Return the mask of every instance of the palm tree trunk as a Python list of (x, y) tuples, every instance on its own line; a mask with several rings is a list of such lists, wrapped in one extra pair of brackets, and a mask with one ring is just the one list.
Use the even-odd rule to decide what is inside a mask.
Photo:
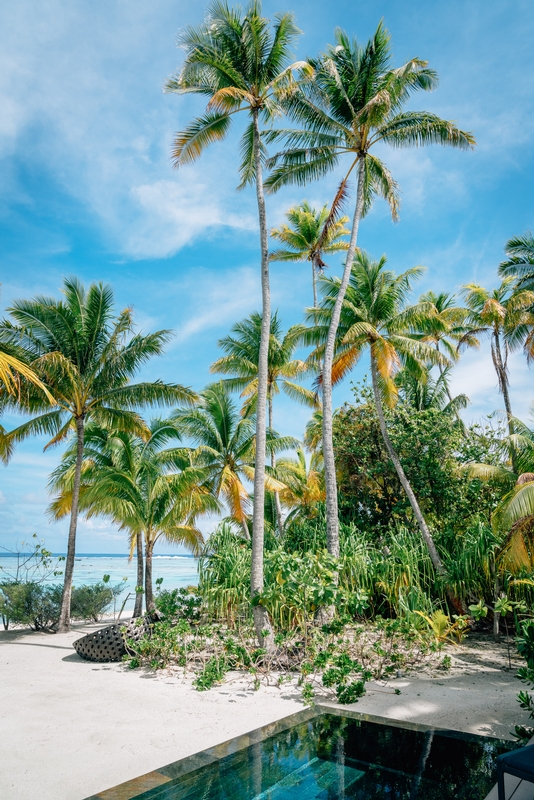
[[(251, 580), (251, 595), (252, 599), (263, 590), (264, 580), (264, 512), (265, 488), (266, 426), (266, 412), (268, 369), (268, 352), (271, 315), (269, 271), (268, 236), (262, 170), (258, 108), (252, 110), (253, 120), (253, 146), (256, 175), (256, 188), (260, 233), (261, 261), (262, 321), (259, 353), (256, 420), (256, 446), (254, 486)], [(271, 650), (274, 645), (274, 637), (267, 610), (262, 605), (254, 605), (253, 610), (256, 633), (261, 646)]]
[(241, 523), (242, 528), (244, 537), (246, 541), (250, 541), (250, 533), (248, 527), (248, 525), (246, 519), (243, 519)]
[[(284, 532), (284, 528), (282, 511), (279, 494), (276, 490), (274, 494), (277, 523), (279, 534), (281, 537)], [(272, 395), (270, 395), (268, 399), (269, 427), (270, 431), (273, 432), (273, 404)], [(271, 454), (271, 467), (274, 473), (276, 463), (274, 450)]]
[[(404, 491), (407, 496), (423, 539), (427, 547), (431, 561), (438, 575), (443, 579), (446, 575), (446, 570), (436, 548), (434, 541), (404, 470), (390, 440), (386, 425), (378, 383), (378, 378), (375, 360), (371, 352), (371, 366), (372, 384), (379, 424), (384, 443), (398, 476)], [(450, 589), (446, 588), (447, 598), (452, 606), (459, 615), (465, 614), (467, 610), (465, 602), (454, 594)]]
[(354, 213), (351, 236), (342, 279), (336, 299), (331, 318), (324, 354), (322, 389), (323, 399), (323, 447), (326, 499), (327, 547), (329, 553), (335, 557), (340, 557), (337, 485), (333, 441), (332, 377), (332, 368), (337, 334), (341, 313), (342, 306), (349, 281), (357, 244), (358, 231), (363, 209), (365, 160), (363, 156), (360, 156), (359, 165), (356, 207)]
[(143, 536), (142, 531), (136, 534), (137, 579), (134, 610), (133, 615), (134, 618), (142, 616), (143, 602), (143, 589), (144, 575), (143, 552)]
[(77, 451), (73, 486), (71, 512), (65, 568), (65, 573), (61, 607), (57, 631), (61, 633), (70, 631), (70, 616), (73, 572), (74, 568), (77, 525), (79, 501), (84, 445), (84, 416), (76, 417)]
[(317, 308), (318, 304), (317, 287), (317, 276), (315, 264), (313, 260), (311, 260), (312, 272), (312, 278), (313, 298), (314, 308)]
[[(493, 332), (492, 357), (495, 368), (497, 373), (499, 388), (503, 396), (508, 423), (509, 436), (512, 436), (514, 432), (512, 417), (513, 417), (509, 392), (509, 382), (507, 372), (507, 361), (506, 357), (503, 358), (500, 340), (500, 335), (499, 331), (496, 327)], [(513, 472), (517, 474), (517, 461), (515, 449), (512, 445), (510, 450)]]
[(147, 613), (149, 614), (155, 610), (155, 605), (153, 591), (152, 569), (153, 545), (149, 538), (149, 532), (147, 532), (147, 539), (145, 547), (145, 605)]
[(378, 382), (377, 369), (373, 355), (371, 351), (371, 366), (372, 384), (375, 402), (380, 428), (385, 445), (403, 488), (407, 496), (432, 562), (437, 573), (442, 577), (445, 573), (445, 569), (436, 548), (432, 537), (410, 484), (392, 444), (387, 431)]

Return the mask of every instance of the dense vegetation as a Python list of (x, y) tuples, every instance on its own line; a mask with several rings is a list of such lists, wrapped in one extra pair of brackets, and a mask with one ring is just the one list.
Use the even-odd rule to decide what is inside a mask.
[[(197, 159), (208, 145), (225, 137), (237, 111), (249, 118), (241, 143), (241, 186), (255, 186), (260, 231), (262, 308), (236, 324), (219, 343), (223, 354), (210, 368), (217, 379), (198, 393), (178, 384), (131, 381), (148, 359), (161, 354), (171, 332), (135, 333), (131, 309), (115, 314), (111, 287), (65, 280), (62, 299), (39, 297), (15, 302), (0, 325), (0, 389), (2, 408), (18, 408), (28, 419), (13, 431), (0, 430), (0, 452), (6, 464), (19, 440), (45, 433), (50, 445), (67, 444), (50, 481), (52, 515), (70, 517), (63, 591), (50, 590), (59, 630), (67, 630), (77, 602), (72, 585), (78, 514), (105, 516), (123, 530), (138, 565), (136, 615), (158, 608), (164, 619), (132, 657), (131, 665), (203, 658), (202, 687), (239, 664), (255, 671), (298, 667), (308, 697), (313, 690), (308, 677), (320, 670), (324, 687), (335, 686), (340, 700), (358, 696), (367, 675), (389, 672), (412, 659), (395, 638), (416, 642), (419, 655), (475, 625), (520, 626), (532, 607), (534, 583), (534, 432), (512, 414), (507, 360), (509, 352), (522, 348), (529, 363), (534, 354), (534, 237), (529, 233), (509, 240), (494, 289), (467, 283), (458, 294), (414, 293), (421, 266), (400, 273), (358, 247), (361, 224), (376, 198), (384, 198), (397, 218), (400, 191), (386, 165), (374, 154), (377, 143), (406, 147), (438, 144), (467, 150), (476, 144), (472, 135), (433, 114), (409, 109), (412, 93), (434, 89), (438, 75), (418, 58), (393, 68), (389, 35), (382, 24), (364, 45), (338, 30), (335, 43), (313, 60), (291, 62), (290, 49), (300, 33), (290, 13), (265, 20), (256, 1), (244, 11), (215, 2), (204, 25), (183, 32), (184, 68), (165, 85), (168, 92), (201, 94), (209, 99), (205, 113), (176, 135), (173, 157), (177, 167)], [(459, 413), (470, 402), (465, 395), (451, 396), (450, 377), (465, 349), (485, 346), (488, 341), (505, 412), (467, 427)], [(269, 269), (273, 261), (311, 265), (312, 308), (303, 306), (302, 322), (287, 329), (270, 304)], [(161, 538), (201, 554), (199, 587), (193, 595), (154, 594), (151, 557)], [(286, 224), (268, 232), (264, 195), (288, 184), (305, 185), (339, 169), (340, 184), (331, 202), (316, 210), (306, 201), (288, 210)], [(310, 408), (310, 421), (300, 440), (278, 434), (273, 423), (279, 391)], [(333, 411), (332, 386), (348, 378), (361, 358), (369, 358), (369, 381), (355, 388), (353, 402)], [(199, 529), (204, 514), (217, 512), (225, 519), (206, 542)], [(20, 581), (11, 581), (2, 603), (21, 604)], [(324, 269), (340, 253), (343, 258), (343, 277), (325, 277)], [(148, 406), (168, 407), (165, 416), (147, 421), (140, 412)], [(355, 205), (347, 216), (349, 175), (356, 180)], [(269, 249), (269, 234), (280, 249)]]

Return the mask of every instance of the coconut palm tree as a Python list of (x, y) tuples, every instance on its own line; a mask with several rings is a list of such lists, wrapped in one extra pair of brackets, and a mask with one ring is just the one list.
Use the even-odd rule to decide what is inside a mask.
[[(252, 405), (241, 415), (228, 387), (220, 382), (209, 385), (202, 391), (199, 406), (190, 410), (180, 410), (174, 414), (173, 420), (183, 435), (191, 439), (196, 448), (191, 452), (192, 463), (205, 470), (205, 481), (214, 497), (224, 499), (232, 518), (242, 527), (244, 538), (249, 539), (248, 516), (250, 498), (245, 481), (254, 480), (255, 466), (255, 420)], [(281, 437), (269, 429), (267, 437), (267, 449), (276, 452), (292, 446), (295, 441), (289, 437)], [(266, 475), (267, 486), (272, 489), (281, 489), (281, 483)]]
[(519, 288), (534, 289), (534, 236), (530, 231), (522, 236), (513, 237), (506, 243), (505, 252), (508, 258), (499, 265), (499, 275), (504, 278), (511, 277), (515, 278), (518, 283)]
[[(79, 511), (83, 513), (91, 510), (86, 497), (88, 487), (97, 480), (102, 470), (122, 469), (127, 470), (132, 468), (133, 460), (133, 447), (134, 437), (129, 433), (112, 428), (107, 428), (91, 422), (85, 427), (84, 438), (84, 450), (81, 474), (79, 505)], [(59, 465), (49, 479), (49, 489), (57, 495), (49, 506), (49, 512), (53, 519), (60, 519), (71, 511), (72, 491), (76, 461), (76, 442), (74, 438)], [(142, 615), (144, 587), (144, 558), (143, 535), (140, 531), (135, 540), (137, 576), (135, 601), (133, 617)], [(145, 442), (150, 436), (150, 430), (148, 426), (141, 437)]]
[[(504, 278), (500, 285), (491, 291), (477, 284), (466, 284), (463, 288), (469, 313), (466, 323), (468, 330), (460, 339), (458, 347), (462, 348), (468, 338), (483, 336), (490, 338), (492, 360), (497, 376), (499, 390), (503, 396), (510, 436), (514, 433), (512, 411), (509, 388), (508, 361), (509, 348), (513, 348), (526, 339), (527, 356), (530, 349), (534, 347), (534, 316), (529, 312), (534, 302), (534, 292), (526, 289), (517, 289), (514, 278), (510, 276)], [(525, 329), (530, 328), (531, 334), (525, 336)], [(512, 463), (515, 458), (512, 448)], [(513, 463), (514, 472), (518, 465)]]
[[(151, 613), (155, 607), (153, 590), (152, 567), (154, 549), (158, 541), (184, 546), (196, 555), (200, 554), (203, 538), (195, 523), (200, 514), (218, 510), (218, 504), (204, 482), (205, 474), (203, 470), (191, 464), (187, 450), (177, 445), (181, 437), (174, 424), (158, 419), (153, 421), (144, 437), (92, 427), (89, 432), (89, 446), (84, 453), (82, 488), (80, 496), (80, 509), (87, 517), (106, 516), (128, 533), (132, 552), (139, 547), (139, 541), (144, 539), (145, 551), (144, 585), (146, 610)], [(71, 497), (76, 453), (72, 446), (60, 468), (53, 477), (52, 487), (62, 492), (52, 505), (52, 512), (57, 519), (67, 512)], [(144, 582), (139, 583), (139, 570), (142, 560), (138, 564), (138, 588)]]
[(21, 347), (26, 361), (54, 397), (52, 409), (43, 392), (28, 390), (22, 401), (23, 408), (37, 415), (9, 434), (15, 442), (36, 433), (51, 436), (46, 448), (63, 442), (73, 429), (76, 433), (77, 454), (73, 487), (62, 603), (58, 631), (63, 632), (70, 628), (70, 610), (85, 426), (90, 420), (130, 432), (143, 432), (144, 424), (134, 409), (142, 406), (193, 402), (196, 396), (191, 390), (175, 384), (165, 384), (160, 381), (131, 384), (130, 380), (149, 359), (161, 353), (170, 333), (164, 329), (148, 335), (133, 334), (133, 312), (128, 308), (115, 317), (113, 309), (113, 294), (110, 287), (102, 284), (92, 284), (87, 290), (75, 277), (64, 281), (63, 300), (40, 296), (33, 299), (16, 301), (9, 310), (11, 319), (0, 322), (0, 341)]
[(445, 413), (453, 413), (461, 425), (461, 430), (465, 432), (459, 413), (460, 409), (466, 408), (470, 402), (465, 394), (460, 394), (455, 397), (452, 396), (449, 385), (449, 380), (451, 367), (444, 367), (439, 363), (440, 372), (436, 379), (429, 370), (421, 376), (414, 375), (409, 368), (400, 369), (395, 378), (395, 381), (403, 401), (408, 405), (418, 410), (437, 409)]
[[(387, 269), (385, 256), (375, 262), (361, 250), (354, 261), (341, 312), (337, 347), (332, 369), (332, 379), (334, 384), (340, 381), (357, 363), (365, 349), (369, 349), (373, 393), (381, 432), (386, 448), (412, 508), (413, 513), (437, 573), (443, 575), (445, 571), (432, 536), (387, 430), (384, 406), (392, 407), (397, 403), (398, 391), (395, 376), (401, 366), (408, 366), (412, 374), (424, 379), (428, 364), (447, 364), (446, 359), (429, 343), (421, 342), (413, 330), (417, 330), (428, 314), (434, 313), (432, 304), (422, 302), (410, 307), (406, 303), (413, 279), (421, 275), (423, 267), (415, 267), (399, 275)], [(321, 324), (310, 331), (313, 338), (325, 340), (328, 335), (329, 326), (341, 285), (339, 278), (321, 280), (324, 296), (321, 311)]]
[(350, 235), (350, 231), (345, 227), (349, 219), (347, 215), (337, 218), (335, 209), (329, 209), (327, 205), (316, 211), (306, 200), (300, 204), (292, 207), (286, 213), (287, 223), (278, 228), (273, 228), (270, 233), (271, 237), (284, 245), (286, 249), (271, 250), (270, 257), (271, 261), (290, 262), (310, 261), (312, 270), (313, 305), (318, 306), (317, 289), (317, 276), (322, 274), (327, 266), (323, 259), (324, 255), (347, 251), (348, 243), (341, 238)]
[(287, 112), (301, 128), (275, 131), (265, 137), (266, 144), (278, 137), (285, 137), (286, 147), (268, 163), (274, 168), (265, 184), (270, 192), (293, 182), (301, 185), (325, 175), (345, 159), (344, 176), (333, 205), (337, 204), (338, 193), (346, 191), (347, 182), (354, 171), (357, 175), (357, 187), (351, 234), (343, 274), (332, 315), (324, 353), (323, 383), (323, 445), (325, 466), (328, 550), (335, 556), (339, 556), (339, 531), (336, 477), (332, 433), (332, 367), (341, 311), (355, 254), (360, 220), (370, 207), (375, 196), (381, 196), (388, 202), (394, 220), (398, 215), (399, 198), (397, 185), (386, 165), (374, 152), (379, 146), (408, 147), (437, 144), (465, 149), (474, 146), (474, 137), (432, 113), (403, 110), (413, 91), (433, 89), (437, 84), (437, 75), (425, 62), (415, 57), (399, 68), (392, 68), (390, 37), (381, 22), (372, 39), (363, 47), (341, 30), (336, 30), (336, 44), (310, 63), (313, 68), (313, 77), (287, 93)]
[[(282, 391), (293, 399), (310, 407), (317, 407), (316, 393), (296, 383), (292, 379), (304, 374), (308, 369), (304, 361), (294, 358), (295, 351), (306, 330), (304, 325), (294, 325), (284, 335), (277, 312), (271, 318), (268, 356), (267, 389), (268, 429), (273, 432), (273, 398)], [(228, 389), (241, 391), (241, 396), (247, 398), (246, 409), (250, 403), (255, 409), (257, 404), (258, 374), (258, 367), (261, 342), (262, 318), (260, 314), (254, 312), (249, 317), (233, 326), (232, 331), (235, 335), (224, 337), (218, 344), (226, 354), (211, 365), (210, 372), (235, 376), (222, 381)], [(278, 493), (274, 492), (278, 530), (283, 533), (283, 520)], [(274, 452), (271, 452), (271, 467), (274, 468)]]
[(322, 455), (318, 453), (313, 453), (308, 467), (305, 454), (302, 448), (298, 448), (296, 452), (296, 458), (283, 457), (276, 460), (276, 476), (286, 487), (280, 492), (280, 499), (282, 503), (290, 512), (287, 519), (287, 524), (296, 519), (313, 517), (316, 512), (318, 504), (324, 502), (325, 497), (324, 484), (324, 476), (322, 468)]
[[(205, 113), (176, 135), (173, 152), (175, 167), (195, 160), (209, 144), (223, 139), (228, 134), (233, 114), (244, 111), (250, 120), (241, 140), (241, 186), (255, 183), (260, 231), (261, 261), (262, 322), (256, 410), (256, 462), (254, 492), (251, 591), (252, 597), (263, 590), (264, 511), (266, 431), (267, 365), (271, 314), (269, 275), (268, 232), (264, 195), (263, 174), (265, 152), (260, 133), (260, 120), (269, 121), (282, 111), (283, 93), (292, 82), (294, 70), (308, 65), (290, 62), (290, 50), (299, 33), (291, 14), (278, 14), (273, 25), (261, 13), (260, 0), (252, 0), (245, 11), (238, 7), (232, 8), (217, 0), (211, 4), (205, 23), (197, 28), (188, 27), (179, 37), (179, 43), (185, 50), (186, 56), (181, 71), (166, 83), (165, 91), (180, 94), (200, 93), (210, 99)], [(261, 606), (254, 606), (255, 627), (260, 642), (271, 648), (274, 640), (267, 612)]]

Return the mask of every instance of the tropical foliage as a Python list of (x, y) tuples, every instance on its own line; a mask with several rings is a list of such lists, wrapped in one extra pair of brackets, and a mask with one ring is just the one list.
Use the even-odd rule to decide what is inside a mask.
[[(46, 435), (47, 447), (62, 446), (61, 460), (49, 479), (52, 519), (70, 517), (63, 587), (44, 590), (37, 581), (16, 579), (0, 587), (0, 611), (8, 618), (63, 631), (80, 611), (71, 605), (78, 516), (101, 517), (121, 531), (137, 566), (136, 613), (160, 618), (149, 637), (130, 646), (129, 666), (194, 665), (196, 688), (206, 689), (232, 668), (247, 668), (254, 679), (298, 671), (304, 697), (310, 702), (315, 691), (332, 690), (341, 702), (353, 702), (364, 692), (366, 679), (387, 677), (401, 667), (422, 663), (475, 626), (499, 634), (503, 623), (521, 634), (520, 647), (528, 650), (534, 594), (534, 430), (512, 413), (509, 353), (530, 364), (534, 355), (534, 242), (531, 232), (509, 239), (495, 289), (468, 282), (457, 294), (430, 290), (416, 298), (413, 288), (425, 269), (417, 265), (400, 273), (357, 246), (360, 224), (377, 197), (385, 200), (394, 219), (399, 215), (399, 187), (382, 159), (385, 148), (438, 144), (467, 150), (475, 144), (473, 136), (431, 112), (409, 110), (411, 95), (437, 86), (437, 74), (420, 58), (392, 67), (390, 36), (381, 22), (370, 41), (362, 44), (343, 32), (316, 58), (294, 62), (291, 49), (299, 34), (291, 13), (265, 19), (258, 1), (241, 10), (215, 1), (202, 25), (185, 29), (179, 40), (186, 54), (181, 70), (165, 84), (168, 93), (203, 95), (207, 109), (176, 135), (173, 152), (175, 167), (193, 162), (209, 145), (225, 139), (238, 112), (248, 121), (241, 139), (240, 187), (254, 187), (258, 206), (261, 303), (219, 340), (220, 355), (209, 368), (218, 379), (196, 392), (177, 383), (133, 380), (152, 357), (162, 354), (172, 332), (138, 333), (131, 308), (115, 313), (111, 287), (65, 279), (62, 299), (42, 296), (14, 302), (0, 325), (0, 411), (23, 413), (25, 420), (11, 431), (0, 427), (0, 457), (7, 463), (16, 445), (30, 435)], [(472, 425), (464, 411), (470, 403), (456, 369), (468, 349), (488, 345), (504, 409)], [(270, 304), (270, 267), (275, 262), (290, 286), (298, 261), (311, 266), (313, 304), (288, 328)], [(154, 590), (154, 552), (160, 542), (181, 546), (199, 556), (199, 586), (177, 593)], [(304, 200), (287, 210), (284, 223), (268, 231), (264, 192), (323, 179), (335, 170), (337, 190), (331, 202), (316, 207)], [(334, 411), (331, 388), (353, 377), (356, 366), (369, 376), (355, 386), (351, 401)], [(110, 597), (105, 585), (84, 599), (104, 609)], [(166, 419), (144, 419), (144, 408), (167, 406)], [(352, 215), (345, 215), (351, 176), (356, 184)], [(299, 424), (280, 412), (293, 401)]]

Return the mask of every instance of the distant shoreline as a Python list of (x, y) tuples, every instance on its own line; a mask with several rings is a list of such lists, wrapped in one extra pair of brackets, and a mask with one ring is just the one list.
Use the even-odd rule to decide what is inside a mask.
[[(129, 558), (129, 553), (80, 553), (75, 556), (76, 559), (85, 558)], [(193, 559), (197, 558), (191, 554), (183, 553), (185, 554), (159, 554), (154, 556), (154, 558), (184, 558)], [(20, 553), (0, 552), (0, 558), (14, 558), (31, 556), (33, 553)], [(52, 557), (66, 557), (66, 553), (52, 553)]]

